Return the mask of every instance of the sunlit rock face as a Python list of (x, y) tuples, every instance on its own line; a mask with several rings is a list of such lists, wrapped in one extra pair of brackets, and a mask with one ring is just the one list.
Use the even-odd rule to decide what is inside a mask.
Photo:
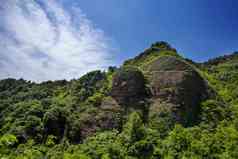
[(148, 80), (150, 84), (150, 88), (152, 96), (151, 110), (155, 111), (159, 111), (164, 109), (154, 109), (155, 107), (158, 108), (162, 101), (170, 104), (175, 121), (176, 121), (186, 126), (188, 126), (197, 121), (200, 108), (200, 102), (208, 97), (208, 89), (207, 84), (204, 80), (194, 68), (181, 59), (171, 56), (163, 56), (154, 61), (149, 64), (145, 73)]
[[(123, 67), (113, 76), (111, 95), (120, 105), (130, 107), (137, 104), (141, 102), (145, 104), (144, 107), (140, 107), (143, 111), (148, 110), (146, 117), (151, 115), (148, 114), (157, 112), (160, 114), (165, 109), (160, 107), (165, 105), (169, 105), (170, 112), (174, 119), (174, 121), (182, 124), (185, 126), (189, 126), (194, 124), (198, 121), (200, 109), (200, 102), (209, 97), (209, 89), (206, 82), (200, 75), (195, 68), (185, 61), (182, 57), (176, 56), (166, 55), (166, 54), (146, 63), (144, 60), (143, 69), (143, 73), (139, 70), (140, 65), (135, 66), (139, 69), (137, 69), (132, 67)], [(150, 103), (145, 103), (145, 99), (149, 99)], [(146, 56), (151, 56), (150, 54), (146, 55), (146, 53), (143, 58), (146, 59)], [(166, 104), (160, 104), (162, 103), (168, 103)], [(166, 46), (164, 49), (166, 50)]]

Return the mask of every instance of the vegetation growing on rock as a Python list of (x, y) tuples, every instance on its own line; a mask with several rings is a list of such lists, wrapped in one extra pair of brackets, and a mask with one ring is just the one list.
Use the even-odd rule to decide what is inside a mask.
[(197, 63), (182, 57), (167, 42), (157, 42), (138, 56), (125, 62), (120, 68), (110, 67), (107, 72), (93, 71), (88, 73), (80, 78), (69, 81), (47, 81), (39, 84), (21, 79), (5, 79), (0, 81), (0, 158), (13, 159), (62, 159), (91, 159), (107, 158), (118, 159), (128, 158), (151, 159), (174, 159), (191, 158), (198, 159), (202, 158), (211, 159), (238, 158), (238, 70), (238, 62), (237, 53), (210, 60), (204, 63)]
[(128, 105), (137, 104), (139, 101), (144, 99), (147, 95), (146, 88), (145, 84), (146, 84), (144, 76), (140, 70), (132, 67), (130, 68), (131, 67), (127, 68), (122, 68), (117, 71), (114, 75), (112, 81), (112, 86), (111, 93), (110, 93), (112, 97), (116, 99), (121, 105)]

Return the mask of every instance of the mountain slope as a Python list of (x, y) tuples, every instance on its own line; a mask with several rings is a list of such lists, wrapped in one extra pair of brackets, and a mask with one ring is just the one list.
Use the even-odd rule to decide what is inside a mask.
[(181, 56), (167, 42), (157, 42), (136, 57), (125, 62), (120, 68), (110, 67), (107, 72), (93, 71), (88, 73), (79, 79), (68, 81), (50, 81), (38, 84), (23, 80), (7, 79), (0, 81), (0, 158), (64, 158), (68, 159), (81, 158), (154, 158), (238, 158), (238, 95), (237, 91), (238, 77), (238, 60), (237, 52), (231, 55), (210, 60), (204, 63), (196, 63)]

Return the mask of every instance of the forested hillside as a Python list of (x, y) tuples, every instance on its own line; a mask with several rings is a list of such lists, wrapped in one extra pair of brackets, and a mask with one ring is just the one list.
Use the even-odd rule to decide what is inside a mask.
[(135, 159), (238, 159), (238, 52), (213, 59), (203, 63), (198, 63), (181, 56), (175, 49), (165, 42), (157, 42), (136, 57), (128, 60), (120, 67), (109, 67), (107, 71), (92, 71), (77, 79), (36, 83), (22, 79), (4, 79), (0, 81), (0, 159), (6, 159)]

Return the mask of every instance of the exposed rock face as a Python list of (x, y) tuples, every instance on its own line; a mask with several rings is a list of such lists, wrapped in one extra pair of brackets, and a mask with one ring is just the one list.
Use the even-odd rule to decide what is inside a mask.
[(145, 98), (146, 96), (145, 82), (144, 75), (138, 70), (134, 68), (122, 68), (114, 75), (112, 85), (111, 96), (121, 105), (127, 105), (134, 104), (140, 102), (140, 100)]
[(100, 106), (98, 107), (96, 111), (89, 112), (87, 116), (80, 118), (82, 118), (80, 134), (81, 138), (85, 138), (93, 134), (98, 131), (103, 130), (109, 130), (116, 129), (120, 130), (121, 126), (122, 126), (123, 118), (126, 117), (128, 111), (132, 108), (134, 111), (134, 107), (140, 107), (140, 102), (146, 98), (145, 80), (142, 72), (137, 69), (133, 68), (120, 68), (114, 75), (112, 81), (112, 86), (110, 96), (103, 99)]
[(81, 129), (80, 134), (81, 138), (83, 139), (87, 138), (87, 137), (92, 135), (98, 131), (106, 130), (119, 129), (120, 129), (121, 123), (121, 121), (120, 114), (111, 112), (112, 111), (101, 111), (97, 114), (93, 114), (91, 115), (81, 123)]
[(81, 128), (81, 135), (80, 133), (81, 138), (85, 139), (87, 137), (92, 135), (98, 131), (103, 130), (121, 129), (122, 123), (122, 107), (120, 106), (119, 105), (116, 100), (110, 97), (106, 97), (108, 98), (103, 99), (102, 103), (97, 112), (93, 112), (88, 114), (88, 116), (82, 117), (85, 119), (82, 121)]
[(175, 57), (169, 56), (166, 56), (159, 58), (148, 65), (147, 72), (145, 73), (148, 78), (150, 85), (151, 92), (153, 96), (152, 104), (151, 106), (153, 111), (154, 111), (153, 107), (158, 107), (161, 101), (169, 103), (173, 105), (172, 110), (175, 120), (183, 125), (188, 126), (195, 122), (197, 120), (200, 107), (200, 102), (208, 96), (208, 91), (207, 93), (208, 88), (206, 83), (196, 70), (191, 66), (182, 60)]
[(108, 98), (104, 98), (102, 102), (100, 107), (102, 110), (109, 111), (117, 112), (121, 112), (122, 110), (121, 106), (118, 104), (116, 100), (110, 97), (106, 97)]
[[(200, 110), (200, 105), (201, 101), (207, 98), (209, 94), (208, 91), (208, 87), (206, 82), (192, 66), (186, 62), (180, 57), (173, 56), (167, 55), (159, 57), (146, 65), (142, 74), (139, 70), (132, 68), (122, 68), (114, 75), (112, 88), (111, 95), (120, 105), (127, 106), (132, 106), (141, 101), (145, 101), (147, 96), (145, 84), (145, 76), (149, 82), (149, 86), (151, 97), (151, 104), (147, 106), (145, 102), (143, 107), (138, 107), (143, 111), (149, 110), (146, 116), (150, 116), (150, 111), (153, 111), (153, 115), (157, 110), (159, 115), (166, 108), (158, 108), (163, 106), (170, 105), (171, 113), (175, 121), (184, 125), (185, 126), (189, 126), (195, 124), (198, 119), (198, 117)], [(160, 104), (162, 103), (169, 103), (167, 104)]]

